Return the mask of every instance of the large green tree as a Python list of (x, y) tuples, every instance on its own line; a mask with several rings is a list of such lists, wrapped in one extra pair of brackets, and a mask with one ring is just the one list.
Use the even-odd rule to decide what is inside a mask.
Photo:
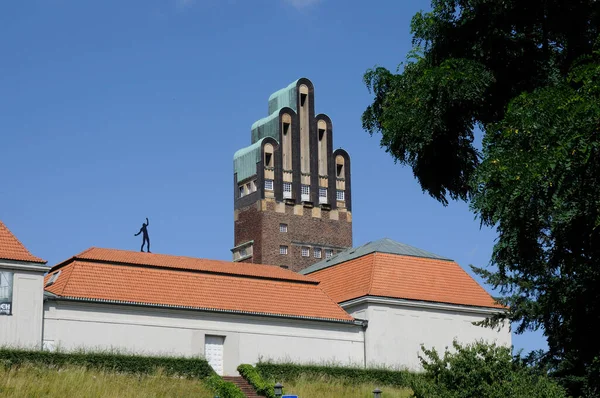
[[(517, 332), (543, 327), (550, 349), (540, 358), (574, 395), (600, 396), (600, 340), (597, 326), (600, 320), (600, 0), (432, 0), (432, 11), (415, 14), (411, 24), (414, 48), (397, 74), (380, 67), (365, 72), (365, 83), (375, 98), (363, 115), (363, 127), (372, 134), (381, 134), (381, 145), (400, 163), (410, 166), (424, 191), (445, 205), (452, 199), (467, 201), (482, 223), (497, 230), (498, 236), (489, 268), (475, 270), (503, 294), (500, 301), (510, 307), (505, 317), (518, 323)], [(483, 132), (482, 150), (478, 150), (474, 137), (476, 127)]]

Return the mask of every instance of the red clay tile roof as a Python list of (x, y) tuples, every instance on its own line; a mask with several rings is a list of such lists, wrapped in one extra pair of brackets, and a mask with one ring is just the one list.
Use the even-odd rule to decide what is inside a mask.
[(54, 267), (46, 277), (46, 281), (58, 270), (62, 271), (54, 283), (45, 290), (62, 297), (90, 300), (183, 307), (205, 310), (223, 311), (352, 322), (353, 318), (325, 294), (314, 280), (281, 268), (266, 265), (234, 263), (193, 258), (107, 249), (92, 248)]
[(46, 264), (46, 261), (38, 257), (32, 255), (25, 247), (12, 233), (1, 220), (0, 223), (0, 259), (9, 260), (29, 262)]
[(383, 253), (372, 253), (309, 274), (320, 282), (321, 286), (332, 299), (339, 303), (367, 295), (384, 297), (482, 307), (505, 308), (495, 302), (493, 298), (468, 274), (454, 261), (425, 258)]

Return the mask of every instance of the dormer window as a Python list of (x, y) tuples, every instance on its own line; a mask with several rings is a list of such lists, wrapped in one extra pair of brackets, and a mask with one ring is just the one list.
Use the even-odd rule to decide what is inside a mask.
[(61, 272), (60, 269), (59, 271), (52, 274), (46, 283), (45, 287), (51, 286), (51, 285), (55, 283), (59, 276)]

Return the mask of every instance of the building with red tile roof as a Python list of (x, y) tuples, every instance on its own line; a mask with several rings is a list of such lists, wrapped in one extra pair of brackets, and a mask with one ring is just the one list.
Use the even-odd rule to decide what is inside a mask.
[(277, 267), (255, 264), (239, 264), (223, 261), (101, 248), (91, 248), (53, 267), (46, 277), (46, 291), (59, 298), (90, 302), (112, 303), (171, 308), (191, 309), (205, 311), (283, 317), (347, 323), (354, 323), (354, 319), (326, 295), (314, 279)]
[(60, 347), (64, 349), (117, 349), (152, 355), (178, 355), (191, 356), (204, 354), (216, 371), (222, 374), (235, 374), (239, 363), (256, 363), (260, 358), (289, 359), (299, 362), (309, 362), (318, 359), (340, 362), (357, 363), (364, 359), (363, 342), (365, 322), (353, 318), (326, 294), (315, 279), (279, 267), (256, 264), (248, 264), (170, 255), (99, 248), (90, 248), (52, 267), (45, 279), (46, 298), (44, 326), (44, 346), (49, 349)]
[(399, 365), (419, 370), (418, 354), (422, 345), (443, 351), (455, 339), (466, 343), (482, 339), (509, 346), (511, 342), (510, 327), (506, 323), (496, 330), (473, 324), (505, 310), (458, 264), (453, 260), (386, 238), (344, 251), (311, 266), (300, 272), (319, 281), (324, 291), (354, 317), (367, 320), (369, 325), (365, 333), (366, 362), (373, 364)]
[(0, 220), (0, 346), (15, 346), (31, 348), (40, 348), (42, 336), (43, 312), (43, 274), (49, 269), (44, 265), (46, 261), (33, 255), (13, 234), (4, 223)]

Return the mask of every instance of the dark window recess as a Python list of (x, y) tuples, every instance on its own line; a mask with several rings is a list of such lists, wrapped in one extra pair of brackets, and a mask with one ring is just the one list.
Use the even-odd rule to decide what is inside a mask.
[(343, 170), (344, 166), (340, 164), (337, 164), (337, 177), (342, 178), (343, 178)]
[(272, 153), (266, 153), (265, 156), (265, 161), (266, 167), (272, 167), (272, 163), (273, 155)]
[(286, 135), (287, 135), (288, 132), (291, 124), (289, 123), (285, 123), (284, 121), (283, 126), (283, 134)]
[(304, 106), (305, 105), (306, 97), (307, 99), (307, 94), (302, 93), (301, 96), (301, 106)]
[(319, 141), (323, 141), (322, 140), (325, 134), (325, 130), (323, 129), (319, 129), (318, 132)]

